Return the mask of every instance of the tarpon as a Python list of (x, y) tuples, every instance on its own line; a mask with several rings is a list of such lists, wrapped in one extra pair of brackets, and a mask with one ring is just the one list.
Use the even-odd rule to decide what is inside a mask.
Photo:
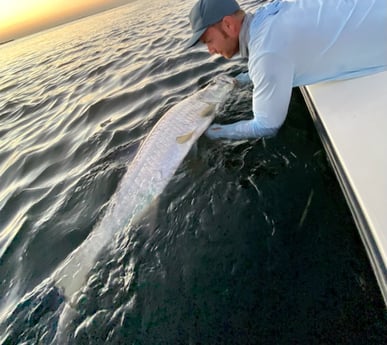
[(145, 212), (151, 203), (160, 195), (172, 178), (177, 169), (195, 142), (208, 127), (213, 120), (217, 111), (234, 87), (236, 81), (232, 78), (224, 75), (219, 75), (209, 85), (175, 105), (164, 114), (149, 133), (119, 184), (115, 193), (111, 200), (103, 217), (83, 243), (75, 250), (53, 276), (55, 284), (62, 292), (66, 300), (64, 308), (59, 319), (57, 333), (54, 342), (61, 342), (62, 332), (73, 318), (76, 313), (74, 306), (77, 294), (85, 284), (89, 272), (94, 265), (102, 249), (110, 242), (118, 231), (129, 228), (132, 223)]

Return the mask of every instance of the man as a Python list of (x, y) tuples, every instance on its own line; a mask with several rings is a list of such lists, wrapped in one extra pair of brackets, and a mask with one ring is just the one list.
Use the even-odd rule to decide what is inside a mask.
[(229, 59), (237, 53), (248, 58), (248, 73), (254, 85), (253, 96), (253, 119), (226, 125), (213, 124), (207, 131), (209, 138), (227, 138), (232, 139), (255, 138), (275, 135), (285, 120), (291, 95), (292, 87), (332, 80), (339, 80), (362, 76), (387, 70), (387, 0), (275, 0), (264, 4), (253, 14), (243, 12), (235, 0), (199, 0), (191, 10), (190, 19), (193, 35), (188, 44), (188, 48), (200, 41), (205, 44), (211, 54), (220, 54)]

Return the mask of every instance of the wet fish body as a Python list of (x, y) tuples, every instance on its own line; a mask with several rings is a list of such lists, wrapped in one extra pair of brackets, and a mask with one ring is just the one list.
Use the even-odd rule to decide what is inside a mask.
[(221, 75), (203, 89), (175, 105), (163, 115), (153, 128), (142, 144), (138, 152), (125, 173), (102, 219), (84, 242), (79, 246), (53, 275), (55, 284), (62, 292), (67, 302), (59, 320), (58, 327), (59, 333), (74, 316), (74, 309), (70, 306), (75, 303), (74, 297), (84, 284), (89, 273), (102, 249), (110, 243), (117, 232), (129, 228), (135, 219), (142, 215), (153, 201), (160, 195), (172, 178), (181, 163), (190, 150), (192, 146), (208, 127), (213, 120), (218, 109), (224, 103), (235, 84), (234, 79)]

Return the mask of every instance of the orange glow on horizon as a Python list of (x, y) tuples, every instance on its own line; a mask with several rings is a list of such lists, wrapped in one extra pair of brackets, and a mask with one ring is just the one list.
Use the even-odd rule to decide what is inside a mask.
[(20, 37), (69, 21), (76, 19), (85, 15), (91, 14), (127, 3), (130, 1), (118, 0), (79, 0), (75, 2), (71, 2), (67, 0), (0, 0), (0, 42)]

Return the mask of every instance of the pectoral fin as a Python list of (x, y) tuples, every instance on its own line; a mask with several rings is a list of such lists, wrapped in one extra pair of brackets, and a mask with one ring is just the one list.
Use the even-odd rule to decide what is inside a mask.
[(193, 131), (191, 132), (190, 132), (186, 134), (176, 137), (176, 142), (180, 144), (182, 144), (190, 140), (192, 137), (194, 133), (194, 131)]
[(214, 111), (216, 107), (216, 105), (214, 104), (209, 104), (202, 112), (200, 115), (202, 117), (206, 117), (212, 114)]

